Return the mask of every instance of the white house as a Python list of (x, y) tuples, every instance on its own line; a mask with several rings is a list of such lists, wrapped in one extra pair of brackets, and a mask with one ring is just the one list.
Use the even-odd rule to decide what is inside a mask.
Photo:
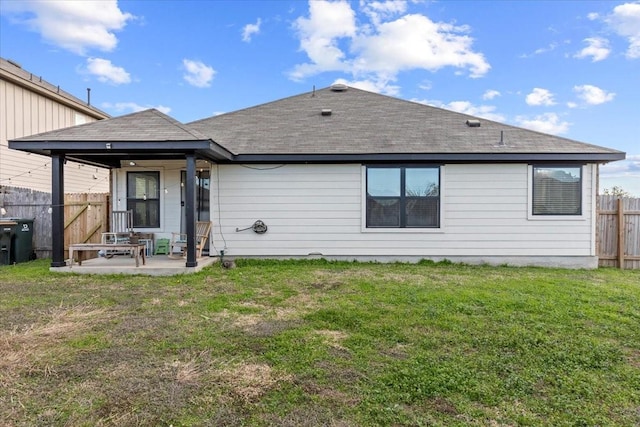
[[(393, 261), (443, 260), (479, 263), (596, 268), (596, 200), (599, 164), (624, 159), (625, 153), (344, 86), (335, 86), (186, 124), (153, 110), (11, 141), (11, 148), (50, 156), (63, 175), (65, 157), (87, 164), (111, 167), (114, 208), (134, 210), (134, 228), (162, 238), (179, 229), (189, 233), (187, 266), (197, 265), (194, 247), (194, 222), (199, 219), (213, 221), (210, 256), (251, 257), (286, 258), (323, 257), (329, 259)], [(51, 266), (63, 266), (62, 247), (58, 249)], [(54, 182), (53, 194), (59, 193), (62, 176)]]

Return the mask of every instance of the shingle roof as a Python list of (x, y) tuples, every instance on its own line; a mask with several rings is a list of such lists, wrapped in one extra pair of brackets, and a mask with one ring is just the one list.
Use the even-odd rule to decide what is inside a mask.
[[(47, 155), (53, 152), (73, 152), (76, 159), (111, 165), (117, 164), (119, 157), (136, 152), (137, 157), (162, 158), (192, 150), (213, 161), (249, 163), (264, 162), (437, 161), (591, 161), (602, 162), (624, 159), (624, 152), (507, 125), (438, 108), (351, 88), (341, 91), (326, 88), (238, 111), (184, 124), (154, 109), (17, 139), (9, 143), (11, 148)], [(467, 120), (479, 120), (480, 127), (468, 127)]]
[[(469, 127), (466, 122), (477, 117), (365, 91), (350, 87), (342, 92), (326, 88), (249, 108), (189, 123), (188, 127), (206, 135), (235, 154), (331, 154), (454, 153), (622, 153), (614, 150), (482, 119), (480, 127)], [(322, 115), (322, 109), (331, 110), (331, 115)]]
[(210, 138), (201, 134), (196, 130), (188, 127), (169, 116), (155, 109), (150, 109), (118, 117), (34, 135), (18, 139), (17, 141), (102, 141), (106, 142), (127, 141), (190, 141), (209, 140)]

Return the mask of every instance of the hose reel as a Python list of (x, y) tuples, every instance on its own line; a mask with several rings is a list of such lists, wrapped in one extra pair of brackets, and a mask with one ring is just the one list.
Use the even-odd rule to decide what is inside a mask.
[(268, 228), (266, 224), (261, 220), (257, 220), (250, 226), (242, 229), (238, 228), (234, 231), (239, 232), (248, 230), (252, 229), (255, 233), (259, 234), (263, 234), (267, 232)]

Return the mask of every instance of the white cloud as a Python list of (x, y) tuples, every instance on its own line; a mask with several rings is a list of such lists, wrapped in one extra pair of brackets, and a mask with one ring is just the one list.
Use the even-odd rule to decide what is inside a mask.
[(398, 16), (406, 11), (406, 2), (400, 1), (361, 3), (365, 16), (369, 18), (369, 22), (356, 22), (355, 13), (350, 3), (343, 1), (329, 2), (309, 1), (309, 16), (297, 18), (294, 25), (300, 39), (300, 47), (307, 55), (310, 61), (294, 67), (290, 74), (291, 78), (297, 80), (322, 72), (339, 71), (349, 73), (358, 80), (395, 81), (397, 74), (403, 71), (418, 69), (433, 71), (446, 67), (454, 67), (468, 72), (471, 77), (482, 77), (491, 67), (482, 54), (472, 50), (473, 38), (468, 35), (469, 27), (440, 22), (434, 22), (424, 15), (412, 14)]
[(619, 5), (614, 8), (612, 13), (605, 18), (605, 22), (619, 35), (627, 38), (629, 45), (626, 54), (627, 58), (632, 59), (636, 59), (640, 58), (640, 2), (632, 2)]
[(605, 103), (613, 100), (616, 94), (611, 92), (607, 92), (601, 88), (591, 85), (582, 85), (578, 86), (574, 86), (573, 90), (576, 92), (578, 97), (588, 105), (597, 105)]
[(600, 166), (600, 188), (602, 189), (617, 186), (637, 197), (640, 197), (640, 153), (633, 155), (627, 155), (625, 160), (608, 163)]
[(154, 108), (161, 112), (165, 114), (170, 114), (171, 108), (160, 105), (156, 106), (146, 105), (140, 105), (134, 102), (128, 102), (110, 103), (106, 102), (101, 104), (101, 108), (111, 110), (117, 113), (130, 113), (137, 112), (149, 109)]
[(619, 176), (628, 173), (634, 174), (640, 178), (640, 155), (627, 155), (625, 160), (608, 163), (600, 167), (601, 175), (608, 176)]
[(528, 105), (535, 106), (548, 106), (555, 105), (554, 96), (549, 90), (541, 88), (534, 88), (532, 92), (527, 95), (525, 100)]
[(206, 65), (200, 61), (185, 59), (183, 61), (183, 66), (187, 72), (183, 76), (184, 80), (193, 86), (202, 88), (209, 87), (216, 72), (212, 67)]
[(391, 82), (386, 80), (350, 80), (339, 78), (334, 81), (334, 84), (344, 84), (356, 88), (372, 92), (379, 93), (391, 96), (398, 96), (400, 92), (400, 87), (396, 85), (391, 84)]
[(598, 37), (594, 37), (590, 38), (587, 38), (583, 40), (588, 45), (579, 52), (574, 55), (574, 57), (579, 58), (584, 58), (591, 57), (592, 62), (597, 62), (603, 60), (609, 56), (610, 52), (609, 41), (606, 39)]
[(309, 18), (299, 17), (294, 23), (294, 27), (297, 31), (300, 38), (300, 47), (307, 55), (311, 61), (311, 63), (297, 65), (291, 73), (291, 77), (296, 80), (324, 71), (344, 70), (347, 68), (342, 62), (345, 55), (338, 46), (338, 39), (355, 36), (356, 31), (355, 14), (348, 3), (343, 1), (337, 2), (331, 2), (309, 1)]
[(499, 91), (495, 90), (488, 90), (482, 95), (482, 99), (487, 100), (491, 100), (499, 96), (501, 96), (501, 94)]
[(9, 13), (15, 15), (14, 20), (25, 25), (42, 36), (44, 40), (52, 44), (81, 55), (85, 55), (87, 50), (95, 48), (104, 51), (112, 51), (116, 46), (118, 42), (114, 32), (123, 29), (128, 21), (135, 18), (131, 14), (122, 12), (119, 8), (116, 0), (105, 0), (91, 1), (11, 1), (3, 2), (3, 8)]
[[(528, 58), (532, 57), (536, 55), (541, 55), (555, 50), (563, 44), (569, 44), (572, 42), (569, 40), (564, 40), (560, 42), (555, 41), (544, 47), (536, 49), (534, 52), (530, 53), (521, 54), (519, 58)], [(557, 30), (553, 30), (554, 33), (557, 33)]]
[(433, 86), (433, 84), (432, 82), (428, 80), (424, 80), (417, 86), (421, 89), (426, 90), (431, 90)]
[(447, 103), (437, 100), (422, 100), (412, 99), (413, 102), (416, 102), (465, 114), (487, 119), (492, 121), (503, 122), (506, 120), (503, 115), (495, 112), (496, 107), (489, 105), (475, 105), (468, 101), (454, 101)]
[(260, 32), (261, 20), (262, 19), (258, 18), (256, 23), (254, 24), (248, 24), (243, 27), (242, 36), (242, 40), (245, 42), (250, 42), (253, 35), (255, 34), (259, 34)]
[(444, 23), (435, 23), (425, 16), (413, 14), (404, 16), (394, 21), (383, 23), (376, 28), (377, 33), (369, 36), (359, 36), (353, 41), (352, 49), (360, 54), (354, 62), (354, 70), (359, 71), (373, 72), (390, 75), (394, 75), (401, 71), (415, 69), (423, 69), (434, 71), (447, 66), (451, 66), (461, 69), (469, 69), (471, 77), (480, 77), (488, 72), (490, 68), (483, 55), (472, 51), (471, 46), (473, 39), (467, 35), (468, 28)]
[(474, 105), (468, 101), (453, 101), (443, 106), (444, 108), (465, 114), (483, 118), (494, 121), (503, 122), (505, 121), (505, 117), (499, 113), (495, 113), (496, 106), (484, 105)]
[(100, 82), (109, 83), (115, 85), (126, 84), (131, 82), (130, 74), (126, 72), (124, 68), (115, 66), (108, 60), (100, 58), (87, 58), (87, 69), (89, 73), (97, 77)]
[(382, 21), (388, 19), (405, 12), (407, 8), (407, 2), (403, 0), (390, 0), (388, 1), (373, 1), (373, 2), (364, 4), (363, 10), (365, 14), (369, 16), (374, 25), (378, 25)]
[(565, 121), (561, 121), (559, 116), (555, 113), (544, 113), (533, 118), (529, 118), (524, 116), (517, 116), (516, 121), (519, 125), (525, 128), (549, 134), (563, 134), (567, 132), (570, 126), (570, 123)]

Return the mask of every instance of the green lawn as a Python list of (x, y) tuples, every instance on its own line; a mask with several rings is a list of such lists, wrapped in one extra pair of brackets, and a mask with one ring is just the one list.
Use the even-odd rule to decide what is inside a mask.
[(236, 269), (224, 270), (217, 265), (195, 275), (170, 277), (92, 276), (49, 273), (47, 260), (0, 267), (0, 425), (89, 426), (99, 425), (202, 426), (622, 426), (640, 425), (640, 271), (542, 269), (432, 264), (375, 264), (307, 262), (238, 261)]

